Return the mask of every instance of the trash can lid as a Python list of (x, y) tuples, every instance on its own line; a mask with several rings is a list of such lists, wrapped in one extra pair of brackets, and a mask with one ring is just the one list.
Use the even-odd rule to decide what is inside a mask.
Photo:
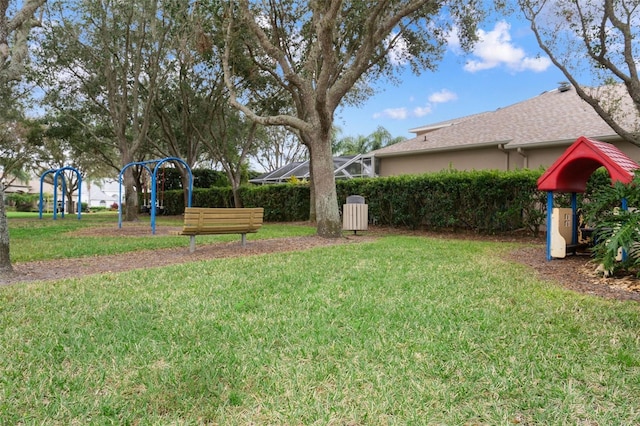
[(351, 195), (347, 197), (346, 202), (348, 204), (364, 204), (365, 202), (365, 200), (363, 196), (357, 195)]

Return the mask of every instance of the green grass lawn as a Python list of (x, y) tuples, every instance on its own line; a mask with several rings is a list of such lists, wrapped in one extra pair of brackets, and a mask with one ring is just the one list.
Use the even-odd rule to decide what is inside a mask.
[[(100, 227), (109, 227), (118, 228), (118, 220), (117, 213), (111, 212), (84, 214), (79, 221), (76, 216), (67, 216), (63, 219), (52, 220), (52, 213), (39, 220), (37, 214), (30, 213), (30, 217), (9, 215), (11, 246), (11, 258), (14, 263), (63, 258), (89, 257), (93, 256), (124, 253), (133, 251), (177, 247), (188, 247), (188, 238), (183, 236), (161, 235), (152, 235), (148, 216), (140, 216), (140, 226), (148, 227), (149, 233), (138, 237), (107, 236), (98, 234), (94, 236), (78, 235), (73, 232), (83, 228)], [(265, 224), (258, 233), (246, 235), (248, 240), (275, 238), (286, 236), (301, 236), (315, 234), (315, 228), (308, 226), (295, 226), (280, 224)], [(156, 230), (166, 227), (182, 227), (182, 219), (178, 217), (156, 217)], [(238, 240), (238, 235), (198, 236), (198, 244)]]
[[(386, 424), (487, 425), (640, 425), (640, 307), (637, 303), (612, 301), (568, 292), (552, 284), (536, 280), (527, 268), (509, 263), (500, 255), (513, 246), (498, 243), (389, 236), (373, 242), (318, 248), (307, 251), (218, 260), (45, 283), (22, 284), (0, 288), (0, 424), (253, 424), (382, 425)], [(281, 227), (276, 235), (302, 232), (296, 227)], [(56, 240), (58, 236), (41, 234), (43, 240)]]

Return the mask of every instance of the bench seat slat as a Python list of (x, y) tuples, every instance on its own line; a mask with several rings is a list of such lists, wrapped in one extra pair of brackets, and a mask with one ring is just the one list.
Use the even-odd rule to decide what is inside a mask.
[(245, 237), (246, 233), (255, 233), (262, 226), (264, 210), (263, 208), (212, 208), (188, 207), (185, 209), (183, 230), (178, 233), (181, 235), (187, 235), (191, 237), (190, 248), (191, 252), (195, 250), (195, 235), (231, 234), (236, 233), (242, 235), (242, 241), (244, 246)]
[[(254, 216), (240, 217), (225, 217), (209, 216), (203, 215), (202, 218), (203, 225), (209, 223), (237, 223), (242, 224), (251, 222), (252, 219), (256, 220), (261, 219)], [(195, 218), (191, 219), (186, 219), (185, 222), (186, 225), (200, 225), (200, 218)]]
[(185, 235), (198, 234), (218, 234), (241, 233), (254, 233), (258, 231), (259, 227), (249, 227), (242, 225), (233, 226), (231, 225), (221, 225), (219, 226), (208, 226), (196, 228), (197, 227), (189, 227), (185, 226), (182, 230), (181, 233)]
[(199, 212), (194, 212), (184, 215), (188, 219), (195, 219), (200, 217), (212, 219), (225, 219), (248, 218), (262, 216), (255, 213), (243, 212), (239, 213), (225, 212), (211, 212), (201, 211)]

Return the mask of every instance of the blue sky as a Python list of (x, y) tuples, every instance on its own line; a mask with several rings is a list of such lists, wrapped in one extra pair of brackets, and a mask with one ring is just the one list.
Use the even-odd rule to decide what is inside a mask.
[(484, 25), (479, 32), (480, 40), (471, 53), (461, 54), (453, 39), (443, 60), (435, 72), (425, 72), (419, 76), (414, 76), (409, 69), (401, 75), (401, 84), (396, 86), (390, 84), (360, 106), (345, 108), (337, 111), (335, 124), (342, 129), (341, 137), (371, 134), (379, 126), (386, 128), (393, 136), (414, 137), (410, 129), (454, 118), (504, 107), (533, 97), (543, 92), (557, 88), (558, 82), (567, 80), (562, 73), (551, 63), (538, 46), (527, 21), (518, 20), (511, 16), (508, 20), (501, 20)]

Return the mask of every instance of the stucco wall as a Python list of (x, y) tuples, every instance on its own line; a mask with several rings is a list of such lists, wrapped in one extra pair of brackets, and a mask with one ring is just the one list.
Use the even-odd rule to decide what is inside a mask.
[[(495, 146), (486, 148), (428, 153), (421, 153), (392, 157), (384, 157), (375, 159), (379, 164), (379, 176), (390, 176), (406, 174), (418, 174), (430, 172), (436, 172), (450, 168), (460, 170), (480, 170), (484, 169), (503, 170), (512, 170), (524, 168), (535, 169), (549, 167), (560, 157), (571, 144), (567, 143), (558, 146), (522, 148), (519, 152), (513, 148), (506, 153), (501, 151)], [(627, 142), (617, 141), (612, 143), (636, 162), (640, 163), (640, 148)]]
[(522, 155), (524, 155), (525, 163), (524, 167), (530, 169), (537, 169), (541, 167), (545, 168), (545, 169), (552, 165), (564, 152), (570, 145), (566, 145), (557, 147), (551, 147), (535, 149), (522, 149)]
[(439, 152), (426, 154), (417, 154), (392, 157), (377, 158), (380, 167), (379, 176), (390, 176), (406, 174), (418, 174), (430, 172), (436, 172), (448, 169), (465, 170), (474, 170), (487, 169), (502, 170), (523, 168), (523, 157), (514, 152), (503, 152), (494, 147), (460, 151)]

